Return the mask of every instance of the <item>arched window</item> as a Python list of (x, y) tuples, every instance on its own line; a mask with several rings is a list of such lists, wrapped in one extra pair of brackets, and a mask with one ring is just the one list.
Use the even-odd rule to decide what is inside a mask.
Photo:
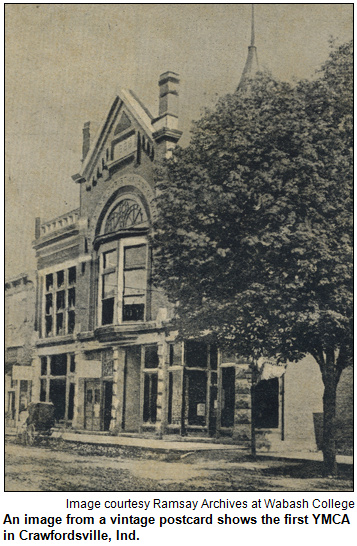
[(147, 216), (143, 207), (140, 203), (135, 200), (130, 198), (125, 198), (119, 202), (117, 206), (111, 211), (106, 221), (104, 233), (110, 233), (133, 226), (139, 225), (147, 221)]
[[(148, 215), (142, 202), (134, 193), (125, 193), (119, 200), (113, 203), (102, 223), (102, 236), (109, 235), (101, 240), (99, 251), (99, 265), (98, 324), (102, 326), (130, 321), (143, 321), (148, 320), (147, 308), (148, 298), (148, 282), (150, 262), (149, 257), (149, 249), (145, 230), (148, 226)], [(143, 228), (137, 233), (130, 229), (136, 227)], [(120, 233), (129, 228), (129, 232)]]

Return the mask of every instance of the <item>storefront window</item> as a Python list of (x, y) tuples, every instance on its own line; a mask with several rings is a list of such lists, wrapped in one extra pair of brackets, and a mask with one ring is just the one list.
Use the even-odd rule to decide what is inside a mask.
[(75, 362), (75, 354), (58, 354), (54, 355), (41, 357), (40, 397), (40, 401), (53, 403), (55, 408), (54, 417), (56, 421), (71, 420), (73, 415), (75, 388), (74, 380)]

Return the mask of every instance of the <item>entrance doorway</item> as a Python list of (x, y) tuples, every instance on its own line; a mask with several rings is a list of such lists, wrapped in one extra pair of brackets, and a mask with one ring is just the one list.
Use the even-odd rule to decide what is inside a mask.
[(86, 381), (85, 386), (85, 429), (88, 430), (97, 431), (101, 430), (101, 390), (100, 379), (95, 379)]
[(204, 433), (212, 436), (216, 433), (217, 410), (217, 397), (218, 393), (217, 380), (217, 349), (215, 345), (208, 345), (204, 343), (195, 341), (186, 341), (185, 344), (183, 383), (183, 407), (181, 428), (184, 435), (191, 430), (196, 431), (201, 429)]
[(108, 431), (110, 428), (113, 390), (113, 385), (112, 381), (102, 381), (99, 379), (92, 379), (85, 382), (84, 421), (84, 426), (86, 430), (97, 431)]
[(66, 401), (66, 379), (50, 379), (49, 394), (49, 399), (54, 405), (54, 418), (56, 422), (61, 421), (65, 419)]

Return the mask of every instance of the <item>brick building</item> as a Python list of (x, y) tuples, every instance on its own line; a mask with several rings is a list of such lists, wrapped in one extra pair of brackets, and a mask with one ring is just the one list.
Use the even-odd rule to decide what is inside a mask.
[[(31, 324), (32, 332), (26, 334), (26, 340), (7, 345), (7, 359), (17, 343), (25, 348), (26, 357), (17, 370), (18, 384), (14, 384), (10, 368), (7, 386), (9, 410), (13, 421), (21, 408), (22, 382), (27, 381), (27, 396), (33, 400), (54, 402), (56, 422), (72, 429), (115, 434), (127, 433), (178, 434), (232, 439), (236, 443), (248, 444), (251, 436), (251, 374), (249, 363), (237, 355), (227, 355), (217, 349), (192, 340), (175, 342), (176, 334), (170, 327), (172, 309), (164, 294), (151, 286), (151, 255), (148, 239), (154, 214), (154, 166), (158, 158), (166, 156), (179, 140), (178, 115), (179, 75), (168, 71), (159, 78), (159, 112), (153, 117), (132, 91), (124, 90), (114, 97), (108, 115), (95, 138), (91, 138), (89, 121), (83, 127), (83, 153), (81, 170), (72, 177), (80, 192), (80, 208), (42, 224), (37, 218), (34, 245), (37, 261), (36, 286), (22, 279), (21, 293), (25, 293), (32, 313)], [(257, 429), (269, 436), (270, 442), (293, 441), (315, 445), (313, 414), (322, 411), (322, 383), (318, 367), (313, 359), (306, 358), (301, 363), (289, 365), (285, 376), (261, 382), (257, 390), (255, 415)], [(256, 67), (256, 50), (252, 40), (243, 76), (250, 74)], [(19, 294), (19, 289), (9, 283), (9, 289)], [(27, 369), (31, 364), (31, 379)]]

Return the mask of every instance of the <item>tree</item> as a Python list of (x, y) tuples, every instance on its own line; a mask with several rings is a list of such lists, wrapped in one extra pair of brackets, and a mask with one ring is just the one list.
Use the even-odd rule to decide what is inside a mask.
[(178, 147), (157, 171), (157, 214), (152, 237), (155, 255), (154, 283), (165, 290), (171, 302), (175, 303), (175, 323), (181, 335), (216, 341), (219, 345), (247, 356), (276, 356), (281, 361), (296, 361), (310, 353), (319, 364), (324, 385), (324, 460), (326, 474), (336, 473), (334, 422), (337, 385), (342, 372), (352, 361), (352, 42), (333, 50), (315, 80), (299, 82), (296, 86), (277, 81), (269, 74), (260, 74), (250, 81), (248, 89), (223, 97), (213, 110), (206, 110), (200, 120), (194, 123), (191, 142), (186, 149)]

